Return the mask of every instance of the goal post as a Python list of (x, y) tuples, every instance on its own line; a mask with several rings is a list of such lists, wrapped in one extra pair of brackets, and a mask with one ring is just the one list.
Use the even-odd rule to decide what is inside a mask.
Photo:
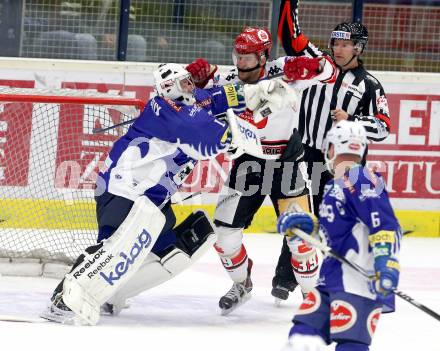
[(114, 141), (124, 134), (129, 126), (120, 126), (95, 135), (92, 129), (112, 127), (137, 117), (145, 105), (142, 100), (87, 90), (63, 89), (49, 90), (18, 88), (0, 88), (0, 275), (39, 275), (47, 268), (52, 271), (54, 263), (68, 265), (88, 246), (96, 242), (97, 230), (94, 197), (94, 186), (97, 175), (103, 164)]

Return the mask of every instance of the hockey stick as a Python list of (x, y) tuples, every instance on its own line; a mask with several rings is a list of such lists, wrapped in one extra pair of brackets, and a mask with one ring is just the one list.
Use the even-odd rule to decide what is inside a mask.
[[(342, 256), (326, 245), (303, 231), (295, 227), (291, 232), (308, 243), (318, 248), (325, 253), (333, 257), (342, 263), (346, 264), (366, 278), (370, 280), (375, 280), (377, 277), (368, 274), (365, 270)], [(440, 315), (434, 311), (410, 297), (410, 296), (394, 288), (393, 293), (401, 298), (424, 312), (428, 314), (440, 322)]]
[(36, 316), (31, 316), (11, 315), (3, 314), (1, 315), (0, 316), (0, 322), (6, 322), (27, 323), (43, 323), (50, 322), (49, 320)]
[(129, 120), (109, 127), (103, 128), (93, 128), (92, 131), (93, 134), (97, 134), (105, 132), (125, 125), (134, 123), (134, 121), (138, 118), (136, 117), (134, 118)]
[(190, 199), (197, 196), (202, 194), (202, 191), (198, 191), (194, 193), (189, 195), (188, 196), (184, 198), (179, 201), (175, 202), (172, 202), (173, 206), (174, 204), (178, 204)]
[[(97, 134), (105, 132), (122, 126), (134, 123), (135, 121), (138, 117), (129, 120), (109, 127), (103, 128), (93, 128), (92, 131), (93, 134)], [(267, 79), (272, 79), (282, 77), (284, 74), (284, 72), (280, 73), (278, 73), (267, 77)], [(236, 83), (240, 85), (249, 84), (255, 84), (258, 82), (252, 83), (245, 83), (240, 81), (240, 82)], [(224, 116), (224, 113), (220, 114)]]

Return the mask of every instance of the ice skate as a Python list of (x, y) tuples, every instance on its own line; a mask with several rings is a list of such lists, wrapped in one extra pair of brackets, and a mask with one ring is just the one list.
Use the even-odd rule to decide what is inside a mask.
[(111, 303), (107, 302), (103, 304), (100, 308), (100, 313), (101, 315), (105, 315), (118, 316), (121, 312), (123, 309), (127, 309), (130, 305), (126, 300), (116, 303)]
[(62, 298), (62, 293), (58, 293), (52, 297), (50, 305), (40, 314), (40, 317), (56, 323), (67, 324), (71, 325), (80, 324), (78, 319), (76, 318), (75, 314), (64, 302)]
[(219, 306), (221, 310), (221, 315), (226, 315), (228, 314), (249, 300), (251, 296), (251, 291), (253, 287), (250, 275), (252, 267), (252, 262), (249, 258), (247, 278), (243, 282), (239, 283), (234, 282), (231, 289), (223, 296), (219, 299)]
[(289, 296), (289, 293), (294, 291), (294, 290), (298, 285), (299, 284), (295, 281), (282, 281), (279, 277), (275, 276), (272, 281), (272, 285), (273, 287), (271, 291), (271, 295), (275, 298), (274, 302), (275, 306), (280, 306), (281, 302), (287, 300)]

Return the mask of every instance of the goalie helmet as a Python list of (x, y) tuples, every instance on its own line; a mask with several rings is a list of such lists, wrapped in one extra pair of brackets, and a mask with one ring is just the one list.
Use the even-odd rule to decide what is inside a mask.
[[(323, 146), (323, 151), (326, 163), (326, 165), (330, 172), (333, 172), (334, 165), (333, 164), (337, 156), (344, 154), (356, 155), (362, 159), (364, 155), (367, 144), (367, 140), (365, 128), (360, 123), (352, 121), (343, 120), (340, 121), (329, 130), (326, 136)], [(333, 155), (330, 157), (329, 151), (332, 144), (333, 146)]]
[(187, 105), (191, 105), (195, 103), (195, 99), (193, 94), (194, 84), (190, 73), (181, 65), (172, 63), (168, 63), (166, 64), (161, 64), (153, 74), (155, 85), (155, 89), (158, 95), (163, 97), (182, 102)]
[(258, 27), (245, 27), (243, 31), (236, 37), (234, 44), (234, 51), (240, 55), (247, 54), (256, 54), (258, 58), (264, 55), (268, 58), (270, 51), (272, 47), (272, 41), (270, 33), (267, 29)]
[(352, 41), (359, 54), (363, 52), (367, 44), (368, 40), (368, 31), (366, 27), (362, 24), (357, 22), (344, 22), (337, 25), (332, 32), (329, 43), (329, 48), (332, 48), (335, 40), (339, 39)]

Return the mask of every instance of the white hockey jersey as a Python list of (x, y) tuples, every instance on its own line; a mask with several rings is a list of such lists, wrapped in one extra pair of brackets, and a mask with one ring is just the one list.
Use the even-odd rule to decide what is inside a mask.
[[(278, 155), (282, 154), (286, 147), (286, 145), (294, 130), (298, 128), (298, 120), (299, 106), (294, 109), (287, 107), (273, 114), (264, 121), (259, 123), (261, 141), (263, 148), (263, 153), (271, 155)], [(310, 80), (297, 81), (288, 84), (299, 93), (308, 87), (313, 84), (324, 84), (328, 81), (334, 78), (336, 69), (332, 62), (326, 58), (322, 73)], [(266, 79), (270, 79), (278, 76), (282, 76), (285, 60), (289, 57), (280, 57), (275, 60), (267, 61), (261, 80)], [(238, 69), (235, 67), (226, 74), (218, 74), (214, 76), (212, 83), (215, 86), (222, 86), (235, 83), (241, 83), (238, 74)], [(243, 103), (233, 109), (237, 115), (245, 111), (246, 107)]]

